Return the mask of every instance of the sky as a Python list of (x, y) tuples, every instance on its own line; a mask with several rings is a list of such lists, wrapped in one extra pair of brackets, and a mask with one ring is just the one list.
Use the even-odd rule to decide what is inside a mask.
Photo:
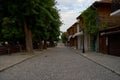
[(96, 0), (56, 0), (57, 2), (56, 7), (57, 5), (57, 7), (60, 11), (59, 12), (61, 19), (61, 20), (63, 24), (60, 28), (60, 30), (64, 32), (70, 27), (77, 21), (76, 18), (77, 17), (86, 9), (95, 1), (98, 1)]

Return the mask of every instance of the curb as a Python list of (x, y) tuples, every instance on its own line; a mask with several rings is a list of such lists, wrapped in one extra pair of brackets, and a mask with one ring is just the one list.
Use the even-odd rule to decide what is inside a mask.
[(16, 65), (28, 60), (38, 55), (40, 55), (40, 53), (42, 53), (42, 52), (35, 54), (32, 54), (34, 55), (29, 54), (32, 55), (19, 61), (15, 63), (3, 68), (4, 69), (0, 69), (0, 72), (2, 72)]

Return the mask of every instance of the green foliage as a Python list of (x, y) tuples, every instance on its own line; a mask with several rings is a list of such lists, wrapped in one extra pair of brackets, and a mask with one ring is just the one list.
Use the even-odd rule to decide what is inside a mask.
[(85, 28), (85, 31), (88, 33), (93, 34), (97, 32), (99, 28), (96, 23), (97, 13), (96, 11), (90, 8), (89, 8), (82, 13), (83, 20), (84, 18), (84, 23), (83, 24)]
[[(28, 26), (32, 31), (34, 40), (37, 41), (42, 40), (46, 40), (53, 41), (58, 40), (58, 39), (60, 32), (59, 28), (61, 24), (60, 17), (57, 8), (55, 6), (56, 3), (55, 0), (0, 0), (0, 24), (1, 26), (0, 31), (1, 35), (5, 35), (3, 37), (3, 39), (8, 40), (15, 35), (16, 38), (16, 36), (20, 38), (21, 38), (20, 34), (23, 35), (23, 21), (25, 20), (27, 22)], [(20, 32), (19, 30), (20, 28)], [(19, 32), (21, 33), (18, 33)]]
[(4, 17), (1, 24), (0, 37), (0, 41), (5, 42), (6, 41), (13, 42), (11, 43), (15, 42), (20, 41), (18, 42), (24, 41), (24, 31), (19, 27), (15, 27), (20, 25), (16, 24), (17, 22), (15, 18), (8, 17)]
[(61, 36), (62, 42), (65, 43), (66, 43), (67, 39), (66, 36), (66, 32), (63, 32)]
[(19, 28), (16, 29), (14, 26), (9, 27), (5, 26), (7, 27), (3, 27), (1, 31), (1, 35), (0, 38), (1, 36), (0, 41), (6, 42), (5, 41), (13, 42), (15, 42), (20, 41), (18, 42), (24, 41), (24, 34), (23, 30), (22, 30)]
[(103, 29), (107, 28), (107, 25), (109, 25), (105, 22), (99, 25), (99, 29)]
[(88, 9), (83, 12), (81, 16), (82, 16), (84, 21), (83, 20), (83, 25), (85, 30), (88, 34), (97, 35), (99, 29), (103, 29), (107, 27), (107, 23), (98, 24), (97, 20), (98, 22), (97, 18), (98, 20), (98, 15), (97, 11), (93, 9), (90, 7)]

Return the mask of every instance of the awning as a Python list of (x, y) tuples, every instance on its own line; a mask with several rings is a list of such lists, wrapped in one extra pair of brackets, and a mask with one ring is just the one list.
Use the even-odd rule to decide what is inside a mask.
[(83, 31), (79, 32), (78, 32), (73, 35), (73, 38), (77, 36), (83, 35)]
[(110, 14), (110, 16), (120, 16), (120, 9), (119, 9), (115, 11)]
[(120, 26), (116, 26), (118, 27), (113, 27), (102, 30), (99, 31), (100, 35), (101, 36), (105, 36), (113, 34), (117, 34), (120, 33)]
[(68, 41), (70, 41), (70, 39), (71, 39), (73, 35), (71, 35), (68, 37)]

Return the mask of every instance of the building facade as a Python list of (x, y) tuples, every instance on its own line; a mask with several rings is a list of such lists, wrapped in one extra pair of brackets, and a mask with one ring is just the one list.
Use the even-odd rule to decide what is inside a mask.
[(91, 51), (91, 39), (90, 34), (88, 34), (85, 32), (83, 24), (84, 20), (82, 16), (81, 15), (77, 17), (78, 23), (78, 31), (79, 35), (77, 35), (78, 39), (78, 49), (82, 50), (83, 54), (85, 51)]
[(99, 33), (99, 51), (103, 53), (114, 55), (120, 56), (120, 45), (119, 47), (120, 43), (119, 45), (120, 37), (120, 30), (119, 32), (120, 28), (119, 29), (120, 25), (120, 22), (119, 24), (120, 18), (120, 16), (110, 16), (110, 15), (112, 11), (112, 2), (96, 2), (98, 3), (94, 3), (94, 6), (97, 8), (99, 20), (98, 19), (99, 23), (98, 24), (108, 23), (107, 24), (107, 28), (105, 29), (100, 30)]
[[(70, 42), (71, 46), (73, 46), (80, 50), (82, 50), (82, 52), (89, 51), (98, 51), (102, 53), (114, 55), (120, 56), (120, 48), (119, 44), (120, 45), (119, 41), (120, 41), (120, 12), (119, 13), (120, 5), (119, 0), (100, 0), (102, 1), (97, 1), (90, 6), (93, 9), (97, 11), (96, 21), (97, 25), (99, 25), (101, 27), (105, 26), (105, 28), (101, 28), (99, 29), (99, 33), (97, 37), (96, 35), (96, 40), (94, 40), (94, 36), (92, 36), (92, 35), (85, 32), (84, 29), (83, 23), (84, 21), (83, 17), (81, 17), (81, 15), (77, 17), (78, 22), (77, 22), (70, 27), (67, 31), (68, 35), (68, 42)], [(118, 7), (115, 7), (116, 6)]]
[(70, 48), (71, 47), (77, 48), (77, 37), (76, 36), (72, 36), (77, 32), (77, 23), (74, 23), (71, 27), (67, 29), (67, 37), (68, 41), (67, 39), (67, 44)]

